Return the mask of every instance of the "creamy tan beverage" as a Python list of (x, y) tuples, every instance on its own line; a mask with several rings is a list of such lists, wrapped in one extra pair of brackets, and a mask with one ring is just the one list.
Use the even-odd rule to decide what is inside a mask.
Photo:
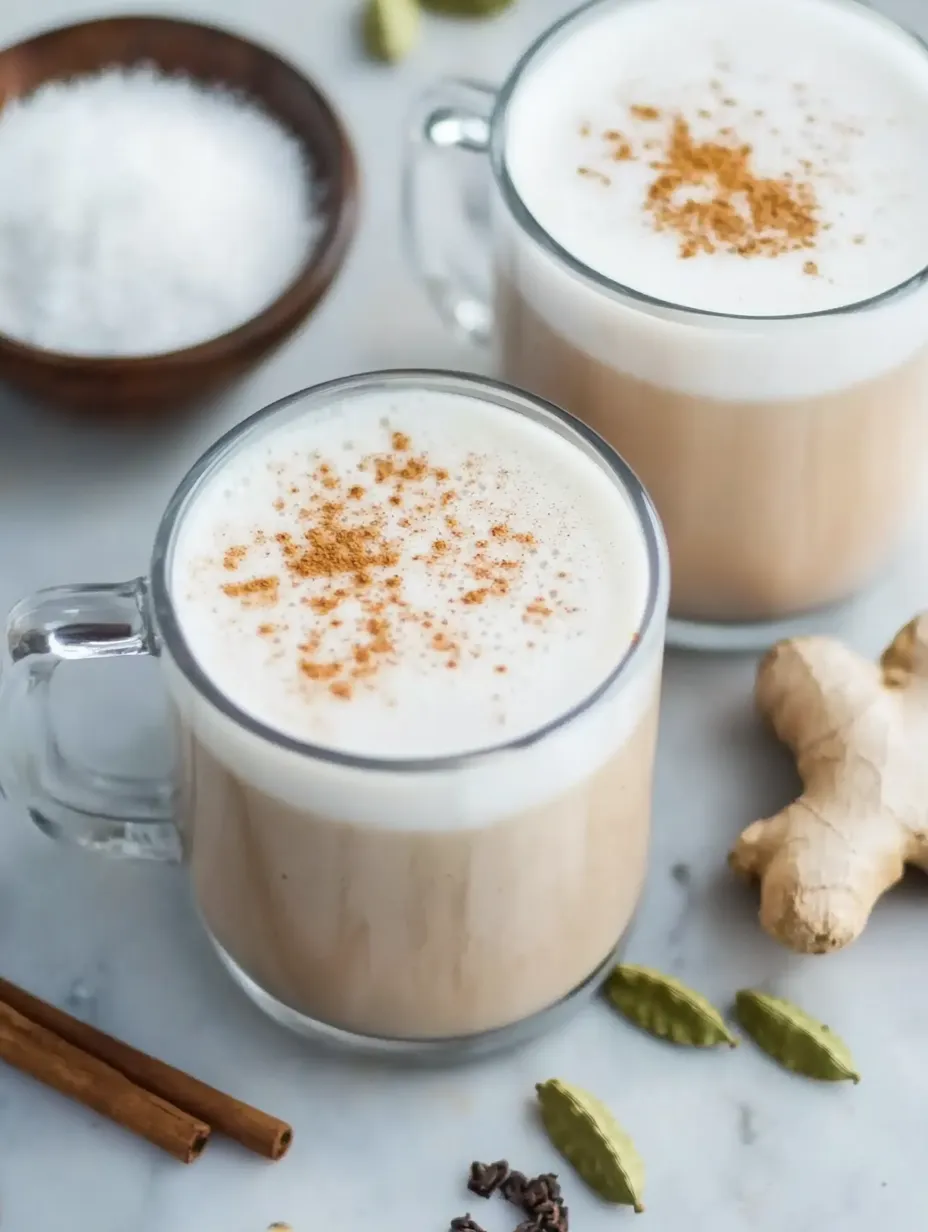
[(561, 420), (541, 421), (507, 406), (444, 388), (396, 387), (350, 391), (247, 442), (209, 477), (181, 522), (171, 568), (174, 609), (187, 647), (220, 694), (249, 719), (233, 722), (166, 664), (183, 734), (182, 823), (196, 894), (206, 925), (232, 970), (306, 1021), (385, 1039), (447, 1039), (505, 1027), (560, 1002), (602, 968), (627, 929), (645, 874), (663, 623), (656, 591), (661, 546), (611, 464)]
[(917, 275), (928, 263), (928, 57), (922, 45), (873, 11), (847, 0), (623, 0), (594, 7), (552, 37), (523, 70), (505, 114), (505, 170), (531, 219), (498, 211), (498, 337), (506, 377), (553, 400), (591, 424), (623, 453), (653, 496), (667, 531), (672, 567), (671, 615), (688, 620), (722, 622), (776, 619), (846, 597), (888, 559), (924, 473), (928, 363), (928, 286)]

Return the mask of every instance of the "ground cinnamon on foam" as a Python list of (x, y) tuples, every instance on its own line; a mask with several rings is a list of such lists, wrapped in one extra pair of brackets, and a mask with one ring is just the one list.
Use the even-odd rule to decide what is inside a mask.
[(241, 599), (245, 606), (254, 607), (270, 607), (275, 605), (279, 598), (279, 578), (275, 576), (264, 576), (254, 578), (242, 583), (227, 584), (221, 588), (228, 597)]
[[(659, 229), (671, 228), (681, 235), (680, 255), (686, 259), (701, 252), (730, 251), (742, 256), (774, 255), (812, 246), (819, 231), (816, 196), (810, 184), (788, 177), (774, 178), (758, 176), (752, 168), (752, 147), (748, 144), (726, 144), (716, 141), (696, 141), (685, 118), (676, 116), (663, 158), (655, 164), (660, 173), (648, 190), (647, 207)], [(691, 189), (707, 190), (706, 199), (691, 195)]]
[[(730, 252), (744, 257), (771, 256), (813, 247), (821, 229), (817, 196), (811, 183), (789, 172), (779, 177), (762, 176), (754, 169), (752, 145), (738, 141), (730, 119), (719, 129), (715, 139), (697, 140), (687, 119), (679, 114), (671, 116), (663, 143), (649, 136), (642, 149), (660, 151), (650, 164), (657, 173), (649, 185), (643, 205), (658, 231), (674, 231), (680, 236), (679, 255), (685, 259), (716, 252)], [(638, 159), (626, 134), (613, 129), (601, 133), (606, 155), (612, 163)], [(649, 133), (653, 133), (653, 122), (663, 119), (660, 109), (644, 104), (633, 104), (628, 110), (633, 119), (648, 121)], [(580, 166), (578, 173), (608, 186), (612, 181), (596, 167)], [(709, 119), (711, 112), (701, 108), (700, 117)], [(723, 104), (734, 107), (736, 100), (724, 99)]]
[[(385, 427), (390, 450), (364, 458), (347, 476), (324, 460), (308, 471), (302, 488), (286, 479), (285, 492), (271, 503), (277, 515), (291, 507), (305, 526), (303, 533), (256, 531), (252, 543), (227, 546), (222, 555), (223, 568), (234, 572), (244, 568), (253, 549), (259, 550), (263, 566), (273, 558), (280, 572), (222, 585), (224, 595), (246, 606), (274, 607), (284, 598), (298, 597), (298, 608), (307, 614), (298, 645), (297, 676), (306, 688), (325, 688), (338, 700), (349, 701), (356, 690), (397, 660), (396, 635), (402, 626), (420, 629), (422, 655), (439, 656), (449, 670), (456, 669), (465, 653), (478, 658), (485, 652), (454, 613), (506, 598), (528, 555), (538, 550), (533, 534), (503, 522), (491, 526), (489, 539), (477, 537), (459, 517), (464, 495), (484, 481), (477, 458), (470, 457), (451, 487), (451, 472), (415, 451), (408, 435)], [(446, 527), (414, 560), (435, 572), (449, 599), (440, 612), (421, 609), (406, 599), (402, 561), (403, 542), (388, 525), (387, 507), (401, 510), (400, 534)], [(326, 651), (326, 634), (349, 623), (355, 636), (347, 654), (342, 646), (337, 657)], [(567, 607), (538, 596), (525, 609), (525, 619), (536, 623)], [(281, 625), (264, 622), (256, 626), (256, 634), (272, 645), (280, 642)], [(357, 505), (372, 484), (384, 491), (374, 509)], [(507, 665), (499, 662), (492, 670), (503, 674)]]

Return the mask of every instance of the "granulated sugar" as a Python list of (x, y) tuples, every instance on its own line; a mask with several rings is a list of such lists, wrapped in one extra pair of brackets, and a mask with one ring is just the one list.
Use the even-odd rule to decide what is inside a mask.
[(225, 90), (140, 68), (51, 83), (0, 110), (0, 331), (35, 346), (66, 353), (102, 356), (157, 354), (194, 345), (236, 328), (271, 303), (296, 276), (322, 228), (301, 143), (255, 105)]

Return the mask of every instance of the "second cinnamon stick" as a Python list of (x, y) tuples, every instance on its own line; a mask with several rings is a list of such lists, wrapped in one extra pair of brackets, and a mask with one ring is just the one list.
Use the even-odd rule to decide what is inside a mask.
[(195, 1078), (120, 1041), (56, 1008), (0, 977), (0, 1002), (79, 1049), (117, 1070), (132, 1082), (203, 1122), (261, 1156), (274, 1160), (281, 1158), (292, 1141), (292, 1129), (287, 1123), (209, 1086)]
[(210, 1127), (193, 1116), (138, 1085), (106, 1063), (76, 1047), (45, 1027), (26, 1017), (8, 1004), (0, 1004), (0, 1057), (11, 1065), (146, 1139), (186, 1163), (191, 1163), (199, 1156), (210, 1135)]

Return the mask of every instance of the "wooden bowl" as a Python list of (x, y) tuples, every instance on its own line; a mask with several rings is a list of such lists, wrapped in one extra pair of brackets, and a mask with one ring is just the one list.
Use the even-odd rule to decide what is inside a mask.
[(324, 230), (292, 284), (266, 309), (236, 329), (198, 345), (172, 352), (140, 357), (93, 357), (69, 355), (26, 345), (0, 333), (0, 378), (55, 405), (91, 412), (124, 413), (164, 409), (185, 404), (231, 383), (265, 358), (305, 320), (325, 294), (342, 265), (356, 226), (358, 187), (356, 161), (351, 143), (333, 108), (313, 84), (272, 52), (220, 29), (179, 20), (151, 17), (116, 17), (57, 28), (0, 52), (0, 109), (10, 97), (27, 94), (45, 82), (100, 71), (107, 67), (152, 64), (167, 72), (183, 74), (199, 82), (220, 84), (250, 97), (281, 122), (304, 144), (327, 218)]

